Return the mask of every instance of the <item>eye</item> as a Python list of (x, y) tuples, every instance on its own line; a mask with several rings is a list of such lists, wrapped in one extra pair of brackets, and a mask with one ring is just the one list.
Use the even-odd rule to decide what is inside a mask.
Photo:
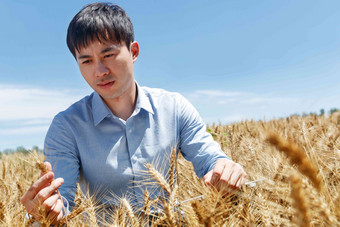
[(113, 56), (115, 54), (108, 54), (104, 56), (104, 58), (108, 58)]
[(90, 60), (86, 60), (81, 63), (83, 64), (89, 64), (90, 62)]

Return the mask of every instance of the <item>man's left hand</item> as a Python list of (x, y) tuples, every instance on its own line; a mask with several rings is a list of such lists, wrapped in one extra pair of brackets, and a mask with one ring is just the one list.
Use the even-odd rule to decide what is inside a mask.
[(234, 193), (241, 188), (241, 186), (245, 183), (247, 175), (241, 166), (237, 163), (236, 163), (229, 159), (221, 158), (216, 163), (213, 169), (206, 174), (203, 178), (206, 185), (214, 186), (217, 190), (223, 193), (233, 194)]

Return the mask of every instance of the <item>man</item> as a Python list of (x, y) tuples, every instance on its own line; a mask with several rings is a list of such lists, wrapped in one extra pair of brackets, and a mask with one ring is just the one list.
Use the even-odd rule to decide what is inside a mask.
[[(157, 162), (166, 172), (169, 165), (169, 158), (172, 147), (180, 150), (185, 158), (193, 163), (196, 174), (204, 179), (205, 183), (214, 186), (223, 191), (240, 188), (245, 181), (246, 175), (241, 166), (233, 162), (222, 152), (220, 147), (206, 131), (205, 125), (192, 105), (180, 95), (159, 89), (153, 89), (139, 86), (134, 79), (133, 66), (139, 56), (139, 45), (134, 39), (133, 27), (130, 19), (121, 7), (107, 3), (95, 3), (86, 6), (74, 17), (69, 26), (67, 36), (67, 44), (78, 64), (81, 74), (95, 92), (75, 103), (66, 110), (56, 115), (46, 136), (44, 151), (47, 167), (50, 171), (34, 183), (21, 199), (29, 214), (33, 215), (36, 219), (40, 219), (38, 209), (41, 205), (49, 212), (48, 218), (56, 224), (63, 216), (63, 206), (72, 205), (78, 179), (83, 190), (91, 195), (96, 194), (100, 203), (115, 204), (114, 197), (129, 195), (132, 202), (142, 204), (143, 187), (136, 187), (137, 182), (144, 181), (141, 171), (145, 170), (144, 164)], [(160, 188), (156, 188), (152, 194), (155, 198), (160, 192)], [(63, 202), (56, 192), (57, 188), (63, 197)]]

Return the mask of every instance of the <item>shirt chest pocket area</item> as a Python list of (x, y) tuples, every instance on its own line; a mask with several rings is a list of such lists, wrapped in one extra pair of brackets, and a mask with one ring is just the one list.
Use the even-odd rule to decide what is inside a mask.
[(140, 148), (142, 158), (144, 159), (146, 163), (161, 165), (165, 165), (164, 164), (169, 162), (173, 145), (171, 143), (167, 143), (163, 141), (163, 143), (159, 142), (150, 144), (148, 143), (144, 143)]

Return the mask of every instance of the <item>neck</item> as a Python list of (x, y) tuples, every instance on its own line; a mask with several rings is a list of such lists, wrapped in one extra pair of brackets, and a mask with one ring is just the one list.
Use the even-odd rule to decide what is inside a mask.
[(137, 90), (136, 85), (134, 82), (133, 85), (122, 95), (116, 98), (112, 99), (108, 99), (104, 100), (104, 101), (114, 115), (126, 121), (132, 114), (135, 108), (137, 97)]

